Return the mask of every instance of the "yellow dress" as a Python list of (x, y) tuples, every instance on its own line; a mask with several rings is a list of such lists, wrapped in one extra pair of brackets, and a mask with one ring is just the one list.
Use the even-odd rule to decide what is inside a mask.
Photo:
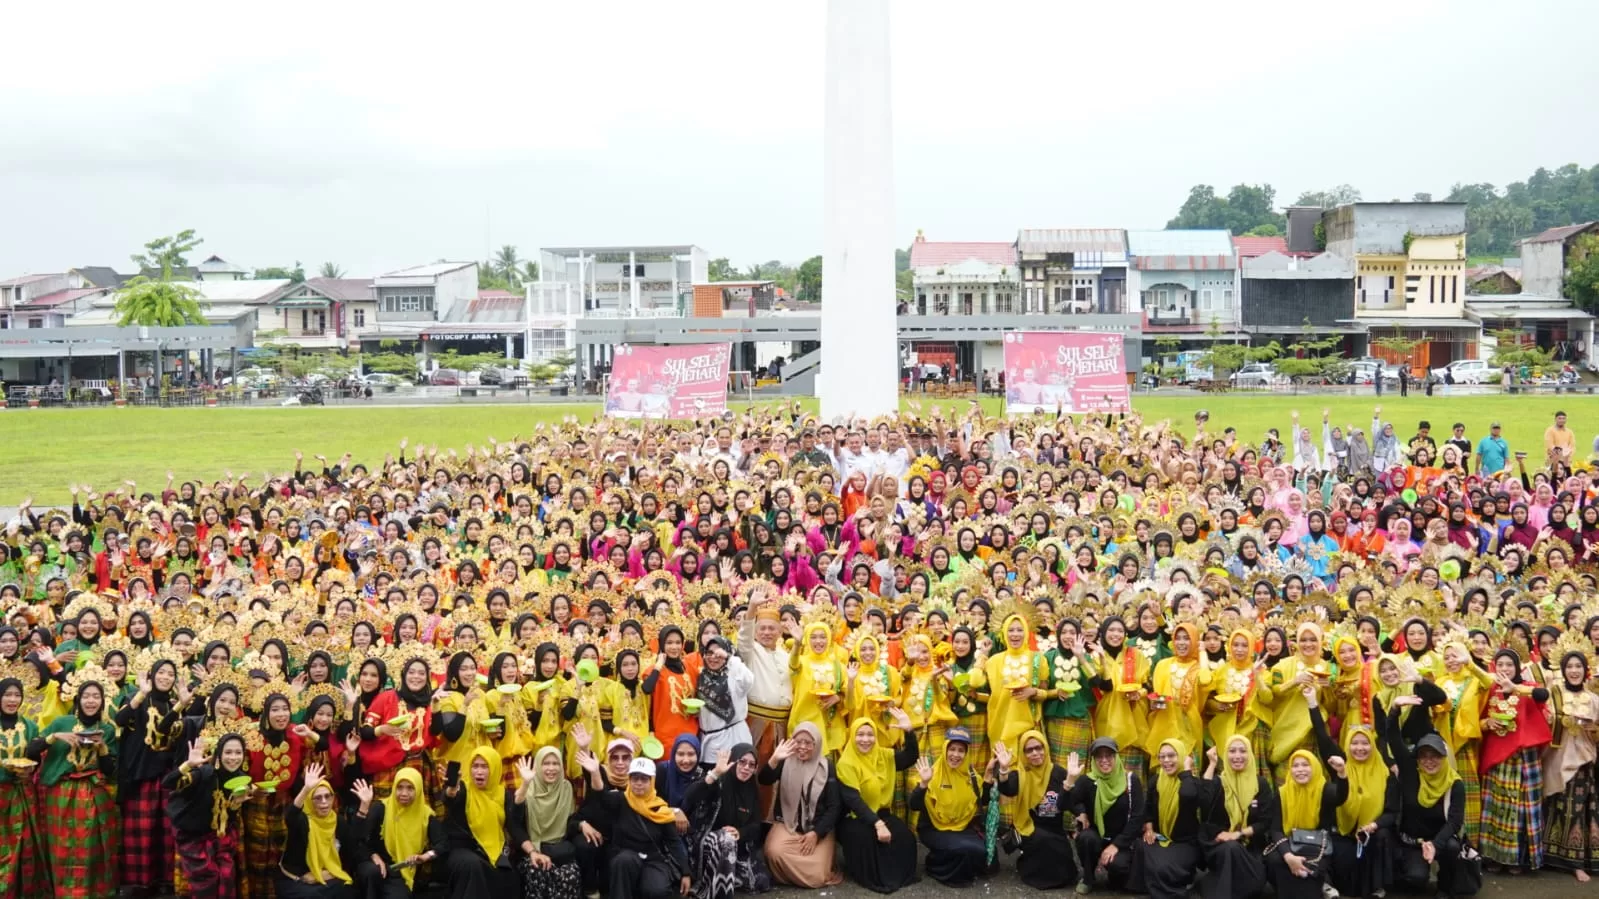
[(1013, 696), (1012, 687), (1029, 686), (1042, 690), (1049, 687), (1050, 675), (1043, 654), (1024, 648), (1008, 649), (986, 660), (980, 681), (974, 668), (974, 686), (981, 688), (986, 686), (991, 690), (987, 708), (987, 733), (990, 746), (1003, 741), (1014, 753), (1016, 741), (1029, 730), (1042, 730), (1042, 703), (1039, 699), (1019, 700)]
[[(1276, 663), (1260, 688), (1262, 699), (1271, 706), (1273, 717), (1270, 753), (1270, 763), (1274, 768), (1284, 764), (1296, 750), (1315, 746), (1308, 704), (1299, 687), (1291, 684), (1302, 671), (1309, 669), (1327, 671), (1326, 662), (1307, 663), (1301, 655), (1295, 654)], [(1318, 694), (1318, 703), (1325, 697)]]
[(1262, 702), (1259, 684), (1268, 674), (1263, 670), (1258, 671), (1251, 662), (1237, 663), (1230, 660), (1211, 671), (1211, 699), (1241, 697), (1228, 708), (1213, 708), (1206, 728), (1213, 746), (1226, 747), (1232, 736), (1239, 735), (1251, 739), (1259, 723), (1271, 723), (1271, 709)]
[[(1185, 659), (1169, 657), (1156, 663), (1152, 677), (1153, 694), (1165, 698), (1165, 708), (1151, 708), (1148, 730), (1144, 736), (1143, 747), (1152, 755), (1164, 741), (1176, 739), (1193, 752), (1202, 751), (1204, 734), (1203, 705), (1211, 691), (1212, 673), (1195, 653)], [(1196, 639), (1192, 646), (1196, 650), (1199, 644)]]
[(445, 763), (459, 762), (463, 769), (468, 766), (475, 751), (481, 747), (492, 748), (492, 744), (481, 724), (485, 718), (494, 717), (488, 714), (484, 698), (480, 696), (469, 704), (465, 702), (465, 694), (453, 691), (441, 691), (435, 714), (448, 713), (465, 714), (466, 723), (459, 739), (454, 741), (440, 739), (437, 759)]
[(534, 750), (533, 732), (521, 693), (506, 694), (496, 691), (485, 697), (486, 711), (490, 712), (492, 717), (503, 718), (502, 735), (491, 743), (503, 760), (514, 769), (515, 760), (531, 754)]
[[(548, 747), (563, 749), (561, 704), (570, 694), (570, 681), (557, 676), (551, 686), (542, 690), (534, 690), (532, 683), (525, 684), (521, 695), (524, 705), (530, 712), (539, 712), (539, 719), (532, 732), (533, 752)], [(600, 739), (599, 735), (595, 735), (596, 740)]]
[(1114, 738), (1123, 751), (1136, 750), (1141, 747), (1148, 728), (1145, 701), (1129, 702), (1125, 695), (1133, 691), (1141, 691), (1150, 673), (1150, 663), (1147, 657), (1125, 642), (1115, 658), (1102, 651), (1096, 659), (1096, 666), (1105, 680), (1110, 682), (1112, 688), (1101, 697), (1094, 710), (1095, 735)]
[(810, 722), (823, 734), (824, 752), (831, 753), (843, 748), (846, 736), (846, 712), (842, 702), (825, 709), (821, 701), (825, 696), (843, 695), (845, 665), (842, 648), (829, 641), (827, 648), (819, 655), (810, 650), (810, 635), (817, 630), (828, 633), (826, 624), (814, 623), (808, 627), (800, 643), (804, 650), (791, 653), (790, 670), (793, 680), (793, 699), (788, 722), (788, 733), (793, 734), (800, 724)]
[(1445, 739), (1453, 753), (1458, 754), (1462, 747), (1482, 736), (1481, 715), (1488, 693), (1494, 682), (1490, 674), (1473, 663), (1469, 662), (1462, 665), (1459, 672), (1452, 674), (1445, 670), (1435, 683), (1448, 696), (1449, 702), (1435, 707), (1433, 718), (1435, 730)]
[(625, 731), (641, 737), (649, 732), (650, 697), (637, 685), (631, 693), (619, 680), (603, 679), (596, 684), (605, 683), (602, 715), (608, 713), (613, 732)]
[[(568, 682), (569, 692), (565, 698), (575, 698), (577, 702), (576, 713), (571, 721), (561, 720), (564, 739), (563, 757), (566, 761), (567, 777), (577, 779), (583, 776), (582, 768), (577, 759), (579, 750), (573, 734), (574, 725), (581, 723), (591, 738), (591, 751), (605, 739), (602, 722), (601, 708), (610, 694), (607, 681), (602, 678), (586, 684), (576, 679)], [(598, 751), (603, 751), (603, 747), (598, 747)]]
[(871, 701), (872, 697), (888, 697), (901, 706), (901, 674), (882, 661), (870, 666), (863, 666), (858, 672), (856, 680), (847, 692), (847, 717), (850, 722), (864, 717), (873, 722), (882, 734), (892, 737), (889, 745), (895, 745), (902, 732), (892, 726), (892, 718), (888, 713), (889, 704)]

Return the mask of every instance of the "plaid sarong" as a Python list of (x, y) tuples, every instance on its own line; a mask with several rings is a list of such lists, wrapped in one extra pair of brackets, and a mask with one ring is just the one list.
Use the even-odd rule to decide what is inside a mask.
[(121, 784), (118, 800), (121, 816), (122, 835), (120, 857), (121, 885), (125, 887), (152, 888), (171, 884), (174, 859), (169, 822), (165, 813), (167, 797), (158, 778), (134, 784)]
[(245, 802), (242, 812), (242, 846), (243, 876), (238, 879), (241, 899), (276, 899), (275, 881), (287, 834), (285, 814), (288, 801), (282, 794), (274, 791), (264, 796), (253, 796)]
[(64, 778), (54, 786), (41, 788), (39, 822), (46, 854), (50, 861), (54, 890), (52, 895), (58, 899), (108, 899), (117, 893), (116, 864), (119, 842), (119, 831), (115, 801), (97, 775)]
[(1599, 872), (1599, 809), (1596, 805), (1594, 764), (1590, 763), (1580, 767), (1561, 792), (1547, 797), (1544, 804), (1544, 829), (1543, 833), (1544, 867), (1562, 871)]
[(1454, 758), (1455, 767), (1465, 787), (1466, 802), (1463, 835), (1466, 841), (1475, 846), (1480, 841), (1483, 802), (1482, 797), (1482, 784), (1479, 766), (1478, 743), (1474, 740), (1464, 742), (1456, 752)]
[(198, 838), (176, 840), (177, 864), (190, 892), (186, 893), (199, 899), (235, 899), (238, 895), (237, 870), (238, 839), (230, 833), (220, 837), (214, 833), (206, 833)]
[(1149, 756), (1143, 750), (1136, 748), (1122, 747), (1119, 754), (1126, 771), (1137, 776), (1141, 780), (1145, 779), (1148, 770)]
[(1251, 746), (1256, 762), (1258, 776), (1274, 781), (1270, 764), (1270, 752), (1271, 726), (1257, 720), (1256, 727), (1249, 736), (1251, 741)]
[(1532, 869), (1540, 867), (1543, 859), (1541, 840), (1543, 791), (1541, 761), (1537, 749), (1523, 748), (1485, 773), (1482, 778), (1483, 804), (1480, 850), (1485, 859), (1502, 865)]
[(1086, 769), (1089, 762), (1089, 747), (1093, 739), (1092, 721), (1088, 718), (1045, 718), (1045, 732), (1048, 742), (1049, 757), (1054, 764), (1066, 770), (1069, 755), (1075, 752)]
[(5, 835), (0, 841), (0, 896), (9, 899), (33, 895), (48, 895), (50, 890), (48, 876), (49, 868), (42, 851), (35, 811), (36, 789), (31, 781), (13, 779), (0, 784), (0, 834)]

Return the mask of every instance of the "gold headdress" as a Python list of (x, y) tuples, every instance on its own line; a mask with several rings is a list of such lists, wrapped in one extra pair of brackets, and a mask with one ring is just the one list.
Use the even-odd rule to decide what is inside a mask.
[(105, 697), (106, 708), (109, 708), (119, 686), (105, 669), (94, 663), (89, 663), (69, 673), (61, 686), (58, 694), (62, 702), (69, 706), (74, 704), (79, 693), (84, 686), (91, 683), (99, 685)]

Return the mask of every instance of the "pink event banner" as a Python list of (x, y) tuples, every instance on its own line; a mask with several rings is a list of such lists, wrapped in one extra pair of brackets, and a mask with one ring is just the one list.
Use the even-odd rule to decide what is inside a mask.
[(709, 415), (718, 415), (725, 411), (730, 361), (730, 344), (705, 344), (669, 346), (618, 346), (615, 350), (605, 406), (607, 416), (662, 419), (691, 419)]
[(1125, 367), (1123, 337), (1118, 333), (1075, 331), (1057, 332), (1013, 331), (1004, 335), (1005, 394), (1008, 414), (1053, 412), (1058, 408), (1071, 413), (1125, 411), (1130, 407), (1129, 385)]

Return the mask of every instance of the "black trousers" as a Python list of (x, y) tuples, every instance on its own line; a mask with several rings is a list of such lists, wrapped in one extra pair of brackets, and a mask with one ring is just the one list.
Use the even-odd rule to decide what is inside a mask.
[(401, 872), (391, 867), (386, 875), (380, 874), (378, 867), (369, 860), (361, 863), (354, 873), (357, 888), (363, 899), (411, 899), (413, 892), (405, 881)]
[(607, 867), (608, 899), (670, 899), (680, 894), (680, 879), (675, 873), (670, 863), (664, 858), (651, 857), (646, 859), (635, 852), (617, 851)]
[[(1082, 829), (1075, 837), (1078, 855), (1083, 867), (1082, 880), (1093, 885), (1098, 860), (1109, 842), (1092, 829)], [(1113, 890), (1122, 891), (1127, 889), (1132, 873), (1132, 867), (1135, 849), (1128, 849), (1119, 852), (1105, 869), (1107, 886)]]

